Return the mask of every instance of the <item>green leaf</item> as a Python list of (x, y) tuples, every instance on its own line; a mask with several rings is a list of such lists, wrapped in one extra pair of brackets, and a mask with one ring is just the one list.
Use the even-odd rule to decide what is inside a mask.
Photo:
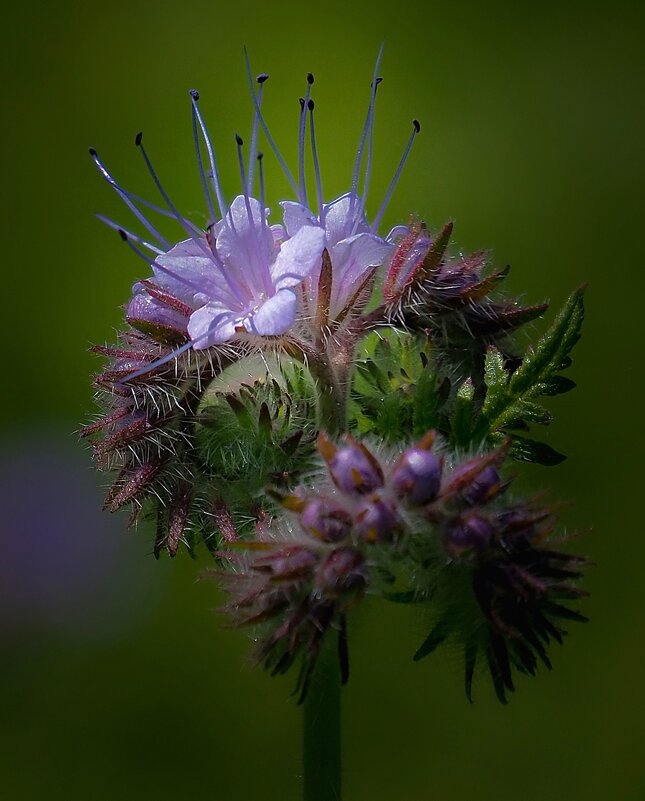
[(570, 391), (576, 387), (576, 383), (571, 379), (560, 375), (556, 375), (542, 383), (541, 395), (552, 396), (563, 394)]
[[(480, 416), (474, 429), (474, 438), (488, 438), (501, 429), (516, 428), (528, 423), (547, 425), (551, 420), (551, 414), (533, 400), (539, 397), (561, 394), (573, 388), (576, 383), (558, 374), (570, 364), (569, 353), (578, 340), (584, 316), (583, 286), (572, 294), (547, 332), (542, 336), (534, 347), (529, 348), (520, 366), (509, 378), (502, 355), (494, 346), (488, 349), (485, 365), (485, 380), (487, 391)], [(564, 457), (546, 446), (525, 446), (517, 448), (517, 457), (554, 465)]]
[(453, 405), (453, 410), (451, 418), (451, 438), (454, 445), (466, 445), (470, 443), (473, 436), (474, 416), (474, 386), (472, 381), (469, 377), (461, 385), (457, 391)]
[(554, 466), (560, 463), (566, 459), (565, 455), (560, 453), (545, 443), (522, 437), (514, 436), (511, 448), (511, 454), (516, 460), (537, 463), (547, 466)]

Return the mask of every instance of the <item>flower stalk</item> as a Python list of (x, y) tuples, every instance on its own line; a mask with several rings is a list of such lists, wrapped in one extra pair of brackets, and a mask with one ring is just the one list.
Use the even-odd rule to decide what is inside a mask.
[(304, 772), (303, 801), (340, 801), (342, 796), (341, 777), (341, 685), (338, 658), (335, 652), (333, 639), (325, 643), (312, 677), (310, 690), (304, 702), (303, 715), (303, 768)]

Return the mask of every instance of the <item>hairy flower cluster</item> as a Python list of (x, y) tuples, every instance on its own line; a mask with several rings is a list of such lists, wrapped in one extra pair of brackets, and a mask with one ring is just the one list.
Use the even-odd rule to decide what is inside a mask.
[(382, 580), (383, 570), (414, 577), (408, 592), (396, 594), (416, 603), (437, 603), (439, 620), (414, 657), (419, 659), (450, 638), (459, 640), (465, 655), (467, 692), (469, 699), (476, 655), (484, 653), (499, 699), (505, 701), (505, 690), (513, 690), (512, 667), (533, 675), (539, 660), (550, 667), (546, 646), (566, 633), (557, 621), (586, 619), (561, 601), (583, 595), (575, 584), (584, 560), (553, 549), (548, 543), (556, 518), (549, 510), (502, 499), (509, 484), (501, 479), (498, 468), (505, 455), (505, 448), (448, 466), (436, 447), (436, 433), (431, 432), (396, 458), (383, 463), (366, 445), (349, 436), (338, 446), (322, 433), (317, 444), (326, 466), (328, 482), (321, 490), (300, 487), (295, 493), (281, 497), (282, 505), (292, 513), (291, 538), (266, 528), (259, 541), (239, 544), (249, 552), (241, 559), (237, 550), (232, 558), (236, 574), (228, 582), (232, 597), (226, 608), (241, 624), (269, 622), (266, 634), (260, 639), (258, 656), (274, 674), (285, 672), (301, 654), (304, 662), (297, 690), (303, 698), (326, 632), (339, 632), (342, 675), (346, 681), (349, 671), (345, 614), (366, 592), (394, 597)]
[[(463, 649), (469, 698), (476, 660), (486, 661), (499, 699), (513, 688), (513, 670), (534, 674), (538, 661), (550, 666), (547, 647), (565, 634), (560, 621), (585, 619), (566, 603), (582, 594), (576, 584), (584, 560), (554, 548), (555, 515), (532, 502), (514, 501), (501, 472), (506, 457), (555, 464), (564, 457), (546, 445), (516, 434), (552, 418), (536, 399), (569, 391), (575, 384), (562, 375), (583, 321), (582, 290), (574, 293), (548, 333), (521, 359), (510, 334), (544, 312), (546, 305), (523, 306), (499, 293), (508, 270), (489, 270), (487, 253), (450, 254), (451, 222), (433, 234), (415, 217), (382, 233), (381, 224), (420, 127), (416, 119), (392, 180), (371, 220), (366, 212), (374, 154), (374, 124), (380, 62), (378, 55), (352, 172), (341, 196), (326, 199), (316, 143), (314, 77), (309, 72), (300, 105), (297, 170), (292, 172), (273, 139), (262, 112), (268, 74), (248, 75), (253, 112), (249, 142), (235, 134), (240, 186), (229, 200), (196, 90), (190, 93), (194, 146), (206, 213), (199, 225), (179, 211), (164, 188), (139, 134), (134, 140), (163, 204), (156, 205), (120, 185), (93, 148), (89, 152), (99, 171), (135, 218), (139, 232), (100, 216), (147, 266), (144, 276), (134, 284), (117, 344), (93, 348), (108, 362), (94, 380), (101, 412), (81, 433), (91, 442), (97, 466), (115, 474), (104, 505), (111, 511), (130, 509), (130, 522), (155, 521), (155, 555), (204, 542), (220, 565), (216, 572), (232, 594), (226, 608), (238, 624), (259, 626), (257, 656), (274, 675), (301, 663), (297, 692), (302, 701), (325, 640), (336, 634), (343, 682), (348, 679), (347, 615), (367, 593), (419, 605), (433, 621), (432, 631), (415, 656), (418, 660), (446, 640)], [(284, 172), (291, 193), (278, 201), (278, 219), (267, 205), (260, 138), (264, 138)], [(158, 227), (158, 217), (180, 228), (169, 237)], [(311, 160), (314, 187), (304, 179)]]

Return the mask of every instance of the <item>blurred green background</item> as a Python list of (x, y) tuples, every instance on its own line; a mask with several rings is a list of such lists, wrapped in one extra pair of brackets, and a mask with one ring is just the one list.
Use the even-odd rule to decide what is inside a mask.
[[(317, 121), (327, 198), (346, 190), (378, 45), (386, 39), (377, 121), (373, 213), (395, 167), (414, 116), (424, 126), (385, 222), (394, 223), (416, 210), (434, 227), (454, 218), (459, 248), (493, 247), (498, 265), (511, 264), (510, 288), (528, 300), (561, 303), (572, 288), (588, 279), (588, 319), (572, 372), (580, 389), (553, 402), (557, 417), (547, 440), (570, 457), (557, 468), (521, 468), (523, 484), (575, 502), (565, 515), (569, 527), (594, 528), (576, 546), (596, 561), (588, 576), (590, 625), (575, 628), (564, 648), (554, 653), (555, 669), (521, 685), (507, 708), (499, 707), (485, 677), (480, 677), (473, 707), (464, 700), (458, 656), (442, 653), (416, 665), (409, 658), (425, 632), (414, 612), (372, 602), (359, 612), (352, 632), (353, 678), (343, 694), (346, 801), (440, 799), (626, 801), (645, 798), (643, 673), (645, 596), (643, 576), (641, 346), (636, 326), (642, 312), (644, 8), (642, 3), (416, 3), (412, 1), (344, 3), (95, 2), (91, 3), (15, 3), (4, 13), (2, 153), (6, 232), (2, 281), (6, 352), (1, 401), (0, 508), (0, 794), (9, 801), (111, 801), (196, 799), (286, 801), (299, 798), (299, 711), (288, 697), (292, 680), (271, 680), (248, 665), (246, 634), (224, 630), (213, 610), (221, 601), (212, 583), (195, 581), (207, 558), (153, 561), (150, 530), (125, 533), (125, 519), (100, 513), (101, 485), (74, 433), (93, 410), (89, 375), (98, 366), (86, 347), (113, 339), (131, 284), (146, 268), (92, 215), (99, 211), (128, 220), (85, 154), (93, 144), (125, 185), (152, 198), (154, 193), (132, 139), (143, 128), (149, 152), (179, 208), (199, 215), (203, 210), (192, 150), (188, 88), (199, 87), (230, 195), (237, 185), (233, 132), (247, 133), (251, 119), (241, 52), (246, 42), (256, 71), (268, 70), (267, 117), (291, 164), (295, 157), (297, 102), (308, 69), (316, 74)], [(269, 201), (288, 189), (268, 157)]]

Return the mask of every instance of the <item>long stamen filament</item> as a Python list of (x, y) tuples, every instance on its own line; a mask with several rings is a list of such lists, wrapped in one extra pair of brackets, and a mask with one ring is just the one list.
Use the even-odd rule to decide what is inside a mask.
[(410, 152), (414, 141), (420, 130), (420, 124), (416, 118), (413, 122), (413, 129), (389, 188), (385, 196), (377, 214), (375, 217), (371, 227), (373, 232), (377, 231), (383, 216), (387, 208), (400, 177)]
[(125, 228), (109, 218), (101, 214), (97, 214), (96, 217), (102, 222), (110, 228), (118, 232), (122, 231), (126, 233), (129, 239), (136, 242), (151, 251), (156, 255), (163, 255), (165, 251), (155, 246), (141, 237)]
[(257, 156), (260, 191), (260, 197), (259, 197), (261, 209), (262, 222), (263, 228), (266, 224), (266, 209), (265, 190), (263, 164), (263, 153), (259, 152)]
[(171, 245), (159, 231), (153, 226), (130, 198), (130, 193), (120, 187), (99, 158), (95, 148), (90, 148), (89, 153), (105, 180), (110, 184), (133, 214), (142, 224), (151, 235), (166, 249), (170, 249)]
[(299, 124), (298, 153), (299, 179), (299, 197), (301, 204), (307, 207), (308, 205), (305, 175), (305, 141), (307, 114), (311, 93), (311, 87), (314, 81), (314, 77), (312, 73), (307, 73), (307, 87), (305, 97), (300, 99), (300, 104), (301, 110)]
[[(249, 194), (253, 194), (255, 172), (255, 164), (257, 156), (258, 132), (259, 123), (257, 114), (254, 113), (253, 118), (251, 142), (248, 160), (248, 180), (247, 184)], [(264, 81), (259, 84), (258, 99), (258, 104), (261, 108), (264, 92)]]
[[(245, 49), (245, 57), (249, 87), (256, 115), (269, 144), (273, 151), (283, 171), (295, 194), (299, 197), (299, 188), (293, 176), (270, 133), (268, 126), (261, 112), (257, 96), (254, 88), (250, 62), (247, 50)], [(257, 83), (262, 83), (270, 77), (266, 74), (261, 74), (257, 79)]]
[(373, 120), (373, 111), (378, 84), (381, 82), (378, 77), (378, 74), (383, 53), (384, 45), (382, 44), (379, 50), (374, 68), (371, 89), (370, 101), (366, 118), (359, 142), (353, 171), (352, 182), (350, 208), (350, 214), (353, 213), (355, 200), (357, 194), (360, 171), (365, 143), (368, 134)]
[(192, 106), (193, 112), (200, 127), (208, 155), (211, 168), (210, 176), (212, 181), (221, 217), (225, 218), (228, 209), (221, 187), (214, 150), (204, 121), (198, 106), (199, 94), (196, 90), (191, 90)]
[(367, 156), (365, 173), (360, 205), (355, 218), (352, 229), (352, 235), (355, 234), (359, 224), (364, 217), (367, 201), (372, 170), (373, 157), (375, 118), (375, 103), (378, 86), (382, 82), (382, 78), (377, 77), (373, 89), (373, 96), (374, 102), (371, 104)]
[(199, 175), (210, 216), (210, 223), (213, 224), (217, 219), (210, 189), (208, 185), (208, 181), (205, 168), (204, 167), (199, 136), (197, 117), (193, 109), (192, 116), (192, 123), (193, 137)]
[(320, 224), (324, 226), (324, 205), (322, 185), (321, 174), (317, 150), (314, 120), (314, 111), (315, 105), (313, 100), (310, 100), (308, 105), (310, 118), (310, 131), (312, 154), (314, 167), (318, 208), (318, 213)]
[(190, 237), (206, 254), (210, 253), (208, 247), (202, 238), (202, 233), (199, 228), (181, 215), (163, 187), (152, 164), (142, 141), (142, 132), (136, 135), (135, 143), (141, 152), (149, 172), (153, 180), (164, 200), (178, 222)]

